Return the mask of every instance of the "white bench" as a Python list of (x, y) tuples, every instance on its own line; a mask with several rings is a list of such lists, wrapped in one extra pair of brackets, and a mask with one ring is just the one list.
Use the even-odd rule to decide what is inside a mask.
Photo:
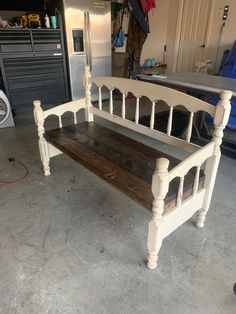
[[(220, 100), (217, 107), (172, 89), (143, 82), (115, 77), (91, 77), (89, 67), (86, 65), (84, 72), (86, 98), (70, 102), (45, 111), (43, 111), (39, 100), (34, 100), (34, 115), (38, 130), (40, 154), (45, 175), (50, 175), (50, 169), (49, 164), (50, 158), (63, 152), (68, 155), (123, 192), (152, 212), (148, 230), (148, 267), (152, 269), (156, 268), (158, 255), (163, 239), (180, 226), (197, 212), (196, 226), (202, 229), (209, 208), (220, 158), (220, 147), (224, 130), (230, 114), (230, 100), (232, 93), (228, 91), (222, 91)], [(191, 153), (191, 155), (181, 162), (174, 158), (93, 122), (94, 115), (108, 120), (122, 126)], [(203, 147), (191, 143), (192, 125), (195, 112), (202, 110), (213, 116), (215, 128), (212, 141)], [(173, 109), (178, 105), (183, 105), (190, 113), (185, 140), (177, 138), (172, 135), (172, 129)], [(158, 131), (154, 128), (155, 114), (155, 107), (158, 100), (163, 100), (169, 105), (169, 115), (166, 133)], [(152, 103), (149, 127), (139, 124), (139, 113), (140, 99), (143, 95), (148, 97)], [(126, 96), (130, 91), (136, 98), (135, 121), (126, 119)], [(118, 89), (122, 93), (121, 116), (115, 115), (113, 111), (113, 89)], [(60, 128), (45, 132), (44, 125), (45, 119), (51, 115), (58, 115)], [(63, 127), (61, 116), (68, 111), (74, 113), (74, 125)], [(110, 93), (109, 110), (105, 111), (103, 107), (102, 92), (103, 85), (107, 87)], [(91, 100), (91, 87), (94, 83), (98, 89), (98, 108), (93, 106)], [(86, 122), (77, 124), (76, 113), (83, 108)]]

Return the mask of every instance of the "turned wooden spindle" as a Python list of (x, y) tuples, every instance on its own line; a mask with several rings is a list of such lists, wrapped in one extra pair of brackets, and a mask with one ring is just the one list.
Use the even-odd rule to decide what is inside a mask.
[(99, 100), (98, 99), (99, 110), (102, 110), (103, 109), (102, 106), (103, 108), (102, 103), (102, 86), (98, 86), (98, 90)]
[(125, 119), (126, 115), (126, 95), (124, 92), (122, 95), (122, 119)]
[(174, 107), (170, 106), (169, 116), (168, 118), (167, 131), (167, 135), (170, 136), (171, 134), (172, 127), (173, 113), (173, 108)]
[(191, 139), (192, 132), (193, 122), (194, 112), (191, 112), (190, 114), (188, 126), (187, 130), (187, 134), (186, 139), (187, 143), (189, 143)]
[(110, 98), (109, 107), (109, 111), (112, 116), (113, 113), (113, 90), (115, 89), (110, 89)]
[(225, 128), (228, 122), (230, 114), (231, 108), (230, 100), (232, 96), (232, 91), (228, 91), (224, 90), (226, 91), (222, 91), (220, 95), (220, 99), (216, 107), (216, 110), (214, 118), (214, 125), (213, 140), (215, 143), (215, 154), (219, 153), (220, 149), (220, 146), (222, 142), (223, 134), (224, 136), (223, 131)]
[(152, 178), (152, 192), (154, 197), (152, 210), (153, 214), (152, 215), (152, 219), (149, 224), (148, 235), (148, 240), (147, 244), (148, 248), (148, 260), (147, 265), (149, 269), (155, 269), (157, 265), (158, 253), (161, 247), (162, 243), (162, 216), (164, 212), (164, 200), (169, 188), (169, 174), (168, 172), (169, 160), (165, 158), (159, 158), (156, 162), (156, 168)]
[(135, 116), (135, 123), (138, 124), (139, 122), (139, 117), (140, 103), (140, 98), (137, 97), (136, 100)]
[(155, 119), (155, 102), (152, 102), (152, 106), (150, 120), (150, 129), (154, 130), (152, 129), (154, 129)]

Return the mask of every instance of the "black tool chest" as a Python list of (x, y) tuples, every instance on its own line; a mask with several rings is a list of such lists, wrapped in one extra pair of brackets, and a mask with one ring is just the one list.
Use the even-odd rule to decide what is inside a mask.
[(64, 45), (62, 33), (60, 29), (0, 29), (0, 63), (2, 79), (4, 84), (5, 90), (12, 106), (15, 109), (26, 104), (30, 104), (35, 99), (39, 99), (46, 104), (58, 104), (69, 100), (68, 84)]

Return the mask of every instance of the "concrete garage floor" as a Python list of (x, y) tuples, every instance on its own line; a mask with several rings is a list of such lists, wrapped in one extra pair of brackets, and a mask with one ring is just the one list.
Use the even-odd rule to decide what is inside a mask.
[[(211, 207), (204, 230), (199, 230), (193, 226), (193, 220), (186, 223), (165, 240), (160, 252), (158, 268), (154, 271), (148, 270), (145, 265), (147, 253), (146, 245), (147, 229), (150, 213), (109, 185), (67, 157), (62, 155), (53, 158), (51, 162), (52, 175), (44, 178), (38, 152), (36, 129), (33, 122), (31, 111), (21, 111), (16, 118), (17, 128), (0, 129), (0, 181), (9, 180), (23, 174), (23, 169), (18, 174), (7, 158), (12, 157), (23, 162), (29, 169), (29, 176), (20, 183), (0, 186), (0, 313), (8, 314), (13, 313), (31, 314), (36, 313), (83, 313), (87, 314), (146, 313), (185, 314), (204, 313), (211, 314), (236, 313), (236, 298), (232, 290), (236, 277), (236, 161), (223, 156), (220, 166)], [(148, 141), (151, 146), (155, 141)]]

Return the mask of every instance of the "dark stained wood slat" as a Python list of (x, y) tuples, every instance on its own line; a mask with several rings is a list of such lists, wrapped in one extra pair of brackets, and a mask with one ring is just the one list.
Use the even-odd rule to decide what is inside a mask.
[(46, 132), (45, 136), (48, 141), (59, 149), (67, 155), (84, 166), (89, 170), (102, 178), (109, 183), (113, 185), (123, 192), (131, 198), (136, 201), (149, 210), (151, 210), (151, 205), (153, 198), (151, 193), (149, 184), (128, 172), (123, 169), (109, 160), (98, 154), (92, 151), (79, 143), (71, 139), (64, 135), (62, 129), (58, 129), (54, 131), (50, 131), (49, 136)]
[[(69, 126), (69, 128), (74, 128), (84, 133), (88, 134), (92, 137), (104, 143), (108, 143), (111, 147), (115, 148), (119, 145), (119, 150), (124, 151), (129, 154), (130, 154), (133, 159), (137, 154), (138, 151), (138, 156), (142, 160), (146, 160), (150, 163), (150, 160), (155, 160), (158, 158), (162, 157), (166, 158), (170, 158), (170, 156), (164, 153), (154, 149), (153, 148), (136, 141), (128, 137), (107, 128), (105, 128), (101, 125), (93, 123), (82, 123), (77, 125)], [(179, 162), (179, 160), (173, 157), (171, 157), (169, 168), (169, 171), (176, 166)]]
[[(141, 143), (96, 123), (89, 123), (85, 122), (79, 124), (66, 127), (63, 129), (66, 135), (81, 142), (82, 140), (81, 132), (91, 139), (95, 140), (96, 147), (109, 144), (108, 145), (116, 150), (105, 156), (113, 161), (116, 155), (117, 162), (121, 162), (121, 166), (125, 168), (151, 185), (152, 176), (155, 168), (155, 162), (157, 158), (163, 157), (169, 159), (170, 162), (169, 169), (170, 170), (180, 163), (180, 160)], [(171, 182), (169, 192), (165, 200), (166, 205), (166, 209), (174, 207), (177, 197), (179, 179), (177, 178)], [(185, 178), (184, 191), (184, 200), (191, 195), (192, 191), (195, 173), (193, 168)], [(201, 176), (199, 186), (203, 187), (204, 178)], [(122, 157), (120, 154), (121, 152), (125, 154)], [(141, 167), (136, 167), (138, 162)], [(129, 163), (126, 164), (126, 159)], [(106, 150), (100, 149), (104, 152)]]
[(145, 181), (149, 184), (151, 184), (152, 175), (154, 167), (155, 160), (151, 160), (149, 161), (145, 160), (141, 160), (138, 155), (130, 154), (127, 147), (122, 146), (123, 150), (121, 149), (121, 145), (113, 147), (95, 138), (90, 136), (89, 131), (87, 135), (87, 133), (81, 133), (80, 131), (67, 128), (63, 128), (63, 133), (67, 136), (83, 145), (89, 149), (92, 150), (98, 154), (103, 156), (110, 161), (128, 171), (134, 175)]
[[(78, 162), (120, 190), (147, 209), (151, 211), (153, 197), (151, 191), (151, 181), (155, 166), (155, 161), (157, 158), (164, 157), (170, 160), (170, 170), (180, 162), (179, 160), (114, 131), (93, 122), (84, 122), (79, 124), (69, 126), (54, 130), (48, 131), (44, 134), (47, 141), (52, 144)], [(176, 203), (178, 187), (178, 177), (170, 183), (170, 188), (167, 196), (165, 200), (165, 211), (171, 209)], [(185, 199), (191, 195), (193, 186), (195, 172), (193, 168), (185, 177), (185, 181), (183, 197)], [(201, 172), (199, 188), (203, 187), (204, 179)]]

